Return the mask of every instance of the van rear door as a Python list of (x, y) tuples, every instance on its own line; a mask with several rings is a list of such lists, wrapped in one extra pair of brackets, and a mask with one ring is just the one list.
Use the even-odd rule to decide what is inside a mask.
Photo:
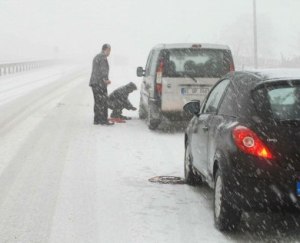
[(198, 99), (198, 100), (203, 101), (203, 100), (210, 89), (217, 81), (217, 80), (228, 72), (234, 69), (231, 52), (228, 50), (193, 48), (183, 48), (179, 49), (172, 49), (164, 50), (162, 59), (163, 61), (163, 72), (161, 98), (161, 109), (165, 112), (182, 112), (183, 105), (192, 100)]
[(203, 101), (205, 97), (210, 90), (211, 87), (217, 82), (218, 78), (193, 78), (197, 81), (195, 81), (190, 78), (185, 77), (179, 78), (171, 78), (167, 77), (163, 78), (162, 99), (162, 108), (161, 106), (162, 111), (170, 112), (177, 111), (182, 111), (185, 104), (193, 100), (198, 100)]

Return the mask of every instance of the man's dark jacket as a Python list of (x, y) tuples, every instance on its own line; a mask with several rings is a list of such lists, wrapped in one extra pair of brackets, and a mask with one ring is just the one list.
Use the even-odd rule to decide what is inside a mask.
[(89, 85), (92, 86), (99, 86), (105, 88), (107, 87), (107, 84), (105, 84), (105, 81), (109, 80), (108, 73), (109, 75), (109, 65), (107, 60), (107, 56), (102, 52), (100, 54), (96, 55), (94, 59), (93, 60), (93, 65), (92, 72)]
[(122, 109), (124, 108), (128, 110), (134, 109), (134, 107), (130, 102), (128, 98), (129, 94), (138, 88), (136, 86), (134, 83), (130, 82), (130, 83), (124, 86), (120, 87), (115, 90), (109, 95), (108, 100), (109, 108), (114, 110), (115, 109)]

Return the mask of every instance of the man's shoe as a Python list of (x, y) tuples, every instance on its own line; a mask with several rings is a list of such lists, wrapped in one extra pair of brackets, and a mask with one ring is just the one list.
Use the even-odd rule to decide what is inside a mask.
[(131, 120), (133, 118), (121, 115), (120, 118), (124, 120)]
[(114, 125), (114, 122), (110, 122), (108, 119), (107, 121), (95, 122), (94, 120), (94, 125)]
[(114, 122), (107, 121), (103, 123), (101, 123), (101, 125), (105, 125), (109, 126), (114, 125)]

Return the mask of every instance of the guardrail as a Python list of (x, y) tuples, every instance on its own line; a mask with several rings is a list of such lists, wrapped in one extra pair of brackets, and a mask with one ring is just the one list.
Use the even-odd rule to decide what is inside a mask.
[(7, 75), (15, 73), (27, 71), (33, 69), (39, 68), (45, 66), (51, 65), (57, 62), (56, 60), (41, 60), (39, 61), (26, 61), (22, 62), (6, 63), (0, 63), (0, 76)]

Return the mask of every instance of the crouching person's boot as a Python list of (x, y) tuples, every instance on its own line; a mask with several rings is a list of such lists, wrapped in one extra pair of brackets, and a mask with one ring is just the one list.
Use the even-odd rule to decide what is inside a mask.
[(113, 110), (113, 113), (112, 111), (110, 118), (111, 116), (110, 120), (117, 123), (125, 123), (125, 120), (121, 114), (122, 113), (118, 110)]

